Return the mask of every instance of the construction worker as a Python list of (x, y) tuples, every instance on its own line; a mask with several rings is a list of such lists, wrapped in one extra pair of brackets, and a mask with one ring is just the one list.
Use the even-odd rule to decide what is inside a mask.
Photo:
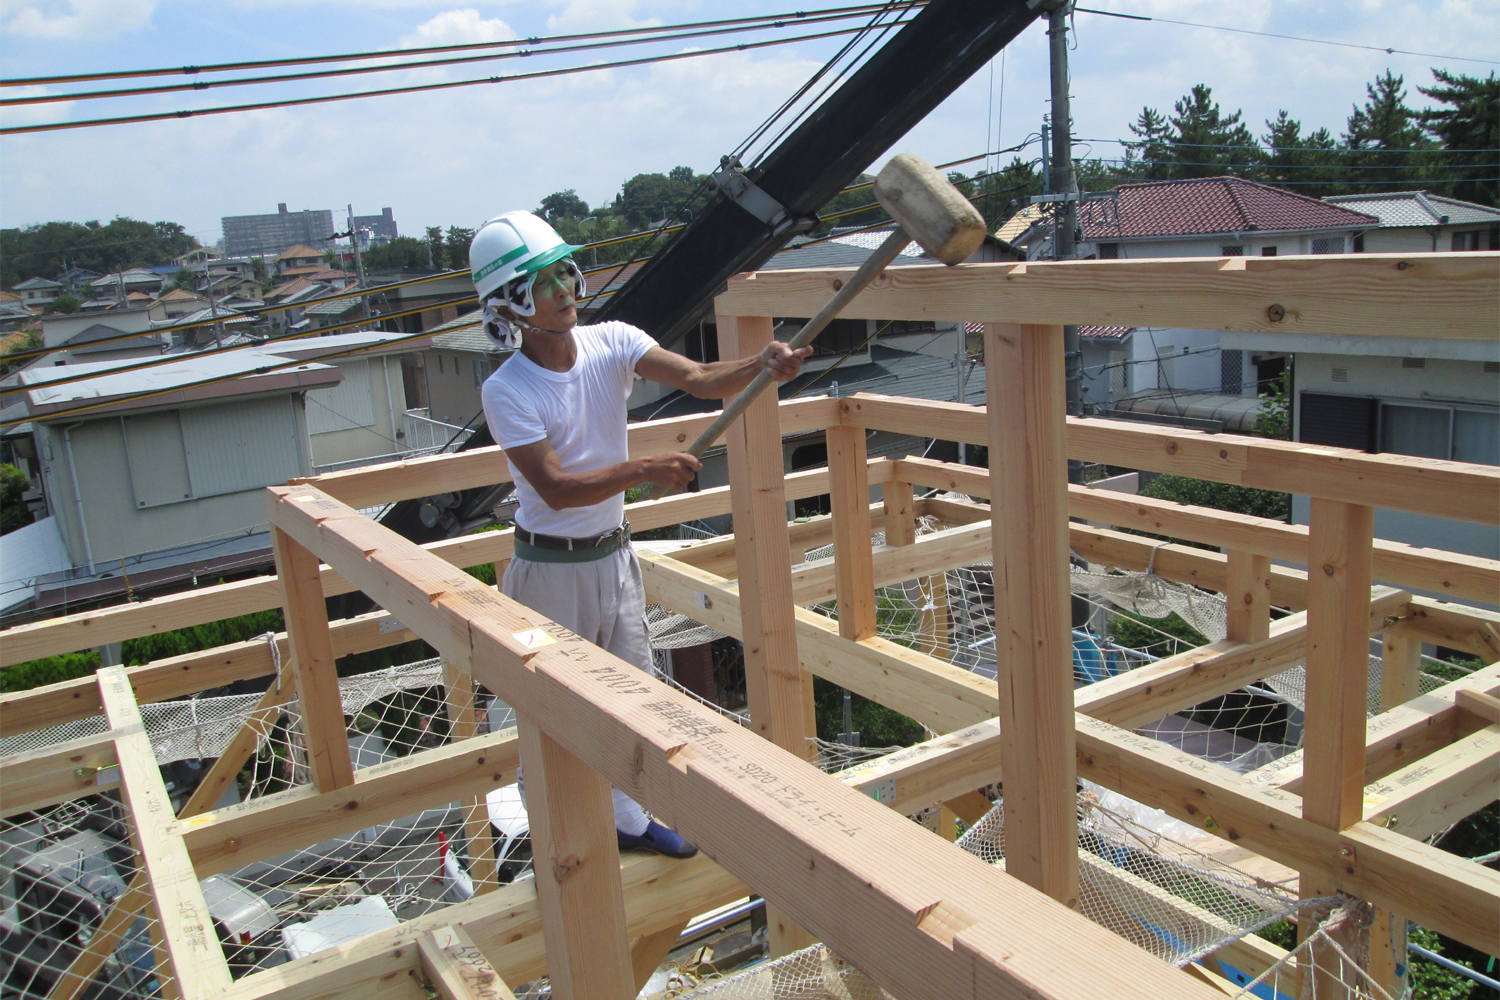
[[(502, 592), (643, 670), (652, 670), (652, 654), (645, 621), (643, 583), (624, 519), (624, 491), (644, 482), (673, 490), (687, 486), (701, 466), (694, 456), (677, 451), (629, 459), (626, 402), (636, 377), (658, 381), (703, 399), (731, 397), (765, 368), (780, 382), (795, 377), (810, 346), (795, 351), (776, 340), (750, 359), (702, 364), (663, 349), (645, 331), (617, 321), (578, 328), (577, 302), (586, 293), (585, 279), (571, 256), (575, 251), (545, 222), (529, 212), (515, 210), (490, 220), (476, 233), (470, 248), (471, 271), (484, 311), (484, 330), (500, 348), (515, 351), (482, 386), (483, 409), (493, 438), (505, 451), (518, 496), (514, 556), (502, 580)], [(613, 795), (620, 849), (647, 849), (679, 859), (693, 856), (698, 850), (674, 831), (648, 818), (635, 801), (615, 788)]]

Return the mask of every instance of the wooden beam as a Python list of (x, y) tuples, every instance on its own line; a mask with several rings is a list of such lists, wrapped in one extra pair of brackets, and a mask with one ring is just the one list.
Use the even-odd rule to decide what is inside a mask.
[(1365, 821), (1397, 831), (1408, 837), (1424, 840), (1447, 829), (1500, 797), (1497, 779), (1500, 774), (1500, 724), (1493, 724), (1476, 733), (1466, 736), (1418, 761), (1366, 786), (1363, 797)]
[(560, 995), (575, 1000), (621, 1000), (635, 993), (628, 929), (619, 874), (619, 854), (609, 782), (545, 733), (528, 714), (518, 712), (520, 739), (529, 777), (526, 800), (538, 896), (549, 964), (549, 977)]
[(1500, 700), (1491, 695), (1475, 690), (1461, 690), (1456, 693), (1455, 709), (1480, 719), (1489, 724), (1500, 724)]
[[(271, 510), (276, 526), (319, 545), (324, 556), (389, 608), (431, 609), (409, 622), (447, 657), (471, 661), (477, 680), (504, 698), (566, 750), (690, 839), (889, 990), (910, 1000), (1035, 996), (1073, 997), (1081, 984), (1131, 981), (1156, 997), (1204, 997), (1182, 974), (1137, 949), (1123, 949), (1106, 931), (937, 839), (817, 770), (814, 766), (705, 710), (702, 706), (462, 574), (451, 574), (441, 561), (302, 486), (272, 490), (287, 499)], [(1057, 961), (1058, 942), (1066, 942), (1067, 962)], [(903, 857), (903, 865), (892, 871), (890, 857)]]
[[(1500, 307), (1493, 297), (1500, 262), (1483, 253), (1368, 254), (1278, 257), (1151, 259), (967, 264), (958, 269), (934, 265), (894, 267), (842, 311), (843, 318), (1039, 324), (1091, 324), (1247, 331), (1280, 334), (1404, 336), (1419, 328), (1433, 337), (1488, 340), (1500, 326)], [(849, 269), (793, 269), (749, 273), (733, 277), (715, 302), (718, 313), (745, 315), (812, 315), (853, 272)]]
[(324, 793), (352, 784), (353, 770), (323, 592), (319, 580), (319, 561), (316, 555), (301, 546), (274, 526), (272, 536), (295, 677), (301, 709), (301, 729), (314, 784)]
[(355, 772), (354, 784), (323, 794), (311, 786), (301, 786), (192, 817), (181, 817), (171, 831), (182, 837), (202, 878), (420, 811), (474, 798), (516, 781), (518, 744), (515, 736), (495, 733), (418, 752)]
[(1007, 872), (1071, 908), (1078, 906), (1077, 806), (1072, 716), (1074, 708), (1064, 441), (1065, 392), (1063, 327), (986, 324), (984, 333), (989, 426), (990, 494), (996, 501), (992, 524), (993, 578), (1002, 768), (1006, 776), (1005, 840)]
[(88, 736), (0, 758), (0, 818), (5, 818), (118, 786), (119, 780), (115, 744), (118, 733), (111, 731), (94, 736)]
[(1423, 598), (1414, 598), (1409, 618), (1402, 623), (1404, 627), (1428, 642), (1459, 649), (1477, 657), (1486, 664), (1500, 662), (1500, 614), (1484, 609), (1474, 608)]
[(116, 731), (115, 748), (121, 775), (123, 799), (131, 817), (139, 846), (141, 866), (146, 875), (170, 959), (173, 977), (184, 996), (194, 998), (214, 996), (230, 987), (232, 978), (185, 844), (169, 830), (173, 817), (171, 803), (140, 714), (122, 668), (105, 666), (96, 674), (109, 727)]
[(865, 430), (840, 425), (828, 428), (826, 433), (832, 486), (831, 499), (835, 541), (835, 573), (839, 629), (842, 636), (855, 641), (876, 635), (875, 591)]
[(1301, 799), (1279, 789), (1255, 784), (1232, 772), (1155, 741), (1080, 715), (1078, 721), (1079, 773), (1090, 780), (1161, 809), (1173, 816), (1319, 880), (1329, 887), (1406, 914), (1420, 924), (1481, 949), (1500, 936), (1500, 873), (1372, 824), (1361, 822), (1338, 832), (1301, 817)]
[(417, 941), (426, 982), (445, 1000), (515, 1000), (514, 995), (494, 969), (486, 957), (461, 926), (450, 925), (421, 936)]
[[(1383, 453), (1377, 454), (1232, 434), (1217, 434), (1107, 419), (1068, 417), (1067, 454), (1070, 458), (1356, 503), (1378, 496), (1382, 507), (1490, 524), (1500, 523), (1500, 468)], [(863, 405), (845, 417), (845, 422), (868, 428), (982, 444), (986, 411), (981, 407), (920, 401), (861, 393), (845, 398)]]
[[(384, 1000), (431, 1000), (421, 983), (408, 974), (420, 960), (417, 943), (423, 935), (451, 926), (461, 926), (489, 959), (497, 975), (507, 982), (526, 983), (548, 974), (534, 880), (529, 879), (413, 919), (387, 931), (374, 933), (332, 952), (295, 960), (245, 977), (235, 983), (224, 1000), (325, 1000), (333, 996), (377, 996)], [(705, 856), (681, 861), (635, 852), (622, 858), (621, 876), (633, 935), (658, 931), (664, 920), (679, 922), (744, 897), (745, 888)]]
[[(138, 704), (171, 700), (205, 690), (272, 674), (275, 668), (269, 642), (263, 637), (125, 668)], [(103, 711), (92, 675), (24, 691), (0, 694), (0, 739), (99, 715)], [(399, 626), (388, 612), (378, 611), (366, 615), (335, 621), (329, 627), (336, 658), (415, 640), (415, 633)], [(272, 638), (282, 659), (291, 656), (284, 632)]]
[(914, 515), (915, 509), (912, 483), (892, 480), (888, 480), (883, 486), (882, 500), (885, 517), (886, 544), (893, 547), (913, 544), (916, 540)]

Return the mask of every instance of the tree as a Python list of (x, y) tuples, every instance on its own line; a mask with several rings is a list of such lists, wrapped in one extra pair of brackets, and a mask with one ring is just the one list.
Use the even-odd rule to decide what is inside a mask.
[(428, 250), (429, 260), (430, 265), (437, 269), (443, 269), (447, 267), (445, 252), (442, 227), (438, 226), (426, 227), (424, 241)]
[(1325, 127), (1303, 135), (1301, 123), (1282, 109), (1275, 120), (1266, 120), (1267, 131), (1261, 140), (1265, 148), (1260, 163), (1260, 179), (1269, 182), (1294, 182), (1296, 192), (1312, 197), (1320, 197), (1337, 192), (1339, 184), (1338, 157), (1335, 140)]
[(73, 294), (65, 292), (53, 299), (45, 308), (46, 314), (69, 314), (78, 312), (80, 307), (79, 300)]
[(1138, 141), (1126, 144), (1124, 173), (1128, 176), (1142, 180), (1154, 180), (1167, 179), (1172, 176), (1172, 163), (1173, 151), (1170, 144), (1170, 129), (1165, 118), (1153, 108), (1144, 106), (1136, 121), (1128, 126), (1131, 132), (1139, 137)]
[(1346, 183), (1356, 186), (1372, 184), (1376, 191), (1396, 190), (1404, 184), (1420, 185), (1422, 181), (1421, 157), (1412, 151), (1433, 148), (1434, 144), (1423, 135), (1416, 113), (1405, 102), (1404, 78), (1388, 71), (1367, 86), (1367, 101), (1363, 107), (1354, 107), (1347, 123), (1344, 145), (1350, 154), (1346, 157)]
[(1436, 85), (1429, 88), (1419, 87), (1420, 92), (1447, 106), (1420, 111), (1418, 117), (1423, 128), (1453, 154), (1432, 158), (1440, 160), (1444, 173), (1452, 179), (1443, 188), (1454, 197), (1492, 206), (1500, 206), (1500, 190), (1497, 186), (1494, 167), (1495, 150), (1500, 149), (1500, 78), (1493, 72), (1485, 79), (1433, 69)]
[(697, 183), (702, 178), (694, 178), (689, 168), (679, 167), (673, 170), (671, 176), (658, 173), (637, 175), (624, 183), (614, 202), (613, 213), (624, 217), (627, 224), (637, 229), (648, 227), (664, 219), (670, 222), (687, 221), (706, 201), (706, 191), (698, 190)]
[(170, 284), (170, 289), (179, 289), (191, 292), (195, 290), (196, 281), (194, 273), (189, 267), (182, 267), (174, 274)]
[(0, 464), (0, 534), (5, 534), (32, 523), (34, 519), (32, 514), (20, 496), (31, 486), (24, 473), (12, 464)]
[(1015, 156), (1010, 164), (995, 172), (977, 172), (972, 178), (955, 171), (949, 174), (949, 179), (964, 195), (972, 200), (991, 229), (1000, 224), (1028, 204), (1030, 195), (1043, 193), (1045, 182), (1038, 168), (1038, 161), (1025, 161)]
[(81, 223), (58, 221), (37, 224), (21, 228), (0, 230), (0, 285), (6, 288), (32, 277), (53, 277), (72, 265), (104, 273), (139, 266), (157, 266), (171, 263), (176, 257), (197, 247), (197, 243), (179, 224), (166, 221), (151, 223), (118, 216), (106, 226), (94, 221)]
[(1173, 131), (1169, 139), (1177, 178), (1219, 176), (1225, 174), (1244, 176), (1250, 172), (1257, 151), (1254, 138), (1247, 127), (1241, 123), (1242, 112), (1225, 115), (1218, 104), (1212, 100), (1211, 88), (1204, 84), (1198, 84), (1174, 105), (1174, 115), (1167, 120)]
[(266, 264), (263, 257), (256, 257), (251, 259), (252, 277), (261, 284), (263, 289), (269, 288), (271, 283), (269, 279)]
[(467, 268), (469, 263), (469, 249), (474, 236), (474, 229), (455, 226), (449, 226), (447, 232), (444, 247), (444, 254), (448, 268), (453, 269)]
[(580, 220), (590, 215), (589, 205), (577, 195), (574, 189), (570, 188), (564, 191), (554, 192), (543, 199), (534, 213), (555, 225), (560, 220), (566, 218)]
[(362, 255), (366, 271), (406, 268), (426, 269), (428, 259), (428, 245), (425, 241), (410, 237), (398, 236), (382, 247), (373, 247)]

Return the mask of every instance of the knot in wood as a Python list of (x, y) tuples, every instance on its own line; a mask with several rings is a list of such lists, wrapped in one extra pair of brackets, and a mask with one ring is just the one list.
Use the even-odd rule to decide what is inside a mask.
[(833, 279), (832, 286), (835, 291), (841, 290), (843, 286), (843, 283), (841, 279)]
[(1336, 569), (1334, 565), (1325, 563), (1322, 568), (1325, 575), (1332, 577), (1336, 574)]
[(1266, 316), (1269, 322), (1274, 323), (1279, 323), (1283, 321), (1285, 317), (1285, 308), (1280, 304), (1273, 304), (1267, 308)]
[(577, 854), (572, 854), (553, 862), (553, 875), (556, 882), (560, 883), (567, 879), (573, 872), (582, 866), (583, 862)]

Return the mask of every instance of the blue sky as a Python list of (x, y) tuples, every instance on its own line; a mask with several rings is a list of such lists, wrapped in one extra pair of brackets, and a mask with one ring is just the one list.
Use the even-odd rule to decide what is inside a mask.
[[(0, 226), (126, 216), (180, 222), (206, 243), (220, 238), (220, 216), (275, 211), (276, 204), (370, 214), (390, 205), (403, 232), (418, 236), (427, 225), (470, 225), (507, 209), (533, 206), (549, 192), (572, 187), (591, 204), (608, 200), (628, 176), (681, 164), (708, 171), (823, 62), (842, 41), (834, 39), (630, 69), (614, 69), (558, 78), (286, 109), (0, 138)], [(806, 9), (790, 0), (490, 0), (0, 0), (0, 56), (7, 77), (278, 58), (573, 32)], [(1093, 140), (1121, 138), (1144, 104), (1166, 111), (1194, 83), (1207, 82), (1226, 109), (1242, 109), (1255, 132), (1282, 107), (1309, 126), (1340, 130), (1368, 81), (1387, 68), (1405, 75), (1415, 104), (1433, 65), (1483, 76), (1495, 65), (1371, 52), (1079, 13), (1072, 61), (1075, 134)], [(1486, 60), (1500, 60), (1500, 0), (1239, 0), (1088, 0), (1087, 7)], [(942, 162), (1019, 142), (1037, 130), (1047, 109), (1046, 38), (1036, 24), (954, 95), (894, 146)], [(12, 124), (152, 112), (466, 78), (618, 58), (598, 52), (503, 63), (148, 97), (40, 105), (0, 110), (0, 121)], [(1097, 141), (1079, 153), (1114, 156), (1120, 147)], [(646, 51), (684, 51), (685, 42)]]

